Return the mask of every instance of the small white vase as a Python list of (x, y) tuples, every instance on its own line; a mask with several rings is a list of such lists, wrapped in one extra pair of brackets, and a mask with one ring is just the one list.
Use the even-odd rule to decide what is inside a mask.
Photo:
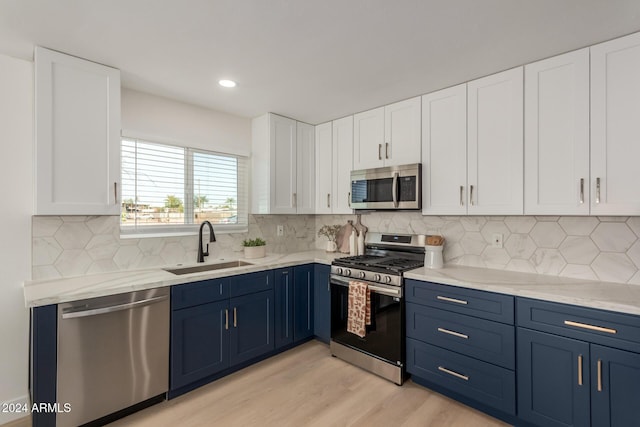
[(334, 241), (328, 241), (327, 244), (326, 248), (326, 252), (336, 252), (337, 248), (337, 243)]
[(245, 258), (249, 259), (260, 258), (265, 257), (266, 253), (266, 246), (262, 245), (264, 246), (248, 246), (244, 247), (244, 250)]

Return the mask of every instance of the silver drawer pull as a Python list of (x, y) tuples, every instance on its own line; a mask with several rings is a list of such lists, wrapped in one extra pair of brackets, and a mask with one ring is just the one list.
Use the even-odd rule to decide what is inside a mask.
[(564, 323), (565, 325), (572, 326), (585, 329), (608, 333), (612, 334), (616, 334), (617, 330), (609, 328), (598, 326), (582, 323), (573, 321), (565, 320)]
[(458, 299), (452, 298), (447, 297), (438, 295), (436, 298), (439, 300), (456, 303), (459, 304), (467, 305), (468, 303), (467, 301)]
[(469, 338), (468, 335), (446, 329), (438, 327), (437, 330), (439, 332), (455, 336), (460, 338), (467, 339)]
[(448, 369), (444, 367), (440, 366), (438, 366), (438, 370), (439, 370), (453, 376), (464, 380), (467, 381), (469, 380), (469, 376), (464, 375)]

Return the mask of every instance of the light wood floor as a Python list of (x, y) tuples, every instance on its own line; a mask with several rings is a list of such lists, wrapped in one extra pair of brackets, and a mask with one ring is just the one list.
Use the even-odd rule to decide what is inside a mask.
[(166, 401), (113, 423), (111, 427), (130, 426), (279, 426), (434, 426), (495, 427), (508, 425), (497, 420), (408, 381), (401, 387), (330, 356), (328, 346), (316, 341), (312, 341), (207, 385), (170, 401)]

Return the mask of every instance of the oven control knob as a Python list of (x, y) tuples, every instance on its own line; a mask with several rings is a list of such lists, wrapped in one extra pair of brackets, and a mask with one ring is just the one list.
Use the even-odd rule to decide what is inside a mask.
[(344, 272), (344, 275), (347, 276), (351, 276), (351, 271), (350, 269), (346, 269)]
[(359, 275), (360, 278), (363, 279), (365, 278), (365, 272), (360, 272)]
[(379, 274), (375, 274), (374, 276), (374, 280), (378, 282), (382, 281), (381, 280), (381, 275)]
[(339, 267), (336, 269), (336, 273), (339, 275), (342, 275), (343, 273), (343, 269)]
[(385, 279), (384, 279), (386, 283), (390, 283), (392, 282), (392, 278), (389, 276), (385, 276)]

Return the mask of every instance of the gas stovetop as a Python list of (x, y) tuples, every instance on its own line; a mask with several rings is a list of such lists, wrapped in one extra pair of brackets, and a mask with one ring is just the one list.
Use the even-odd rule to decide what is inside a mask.
[(410, 259), (397, 256), (381, 255), (368, 255), (364, 255), (345, 257), (334, 260), (333, 265), (347, 267), (357, 268), (382, 273), (400, 275), (405, 271), (424, 266), (424, 259)]

